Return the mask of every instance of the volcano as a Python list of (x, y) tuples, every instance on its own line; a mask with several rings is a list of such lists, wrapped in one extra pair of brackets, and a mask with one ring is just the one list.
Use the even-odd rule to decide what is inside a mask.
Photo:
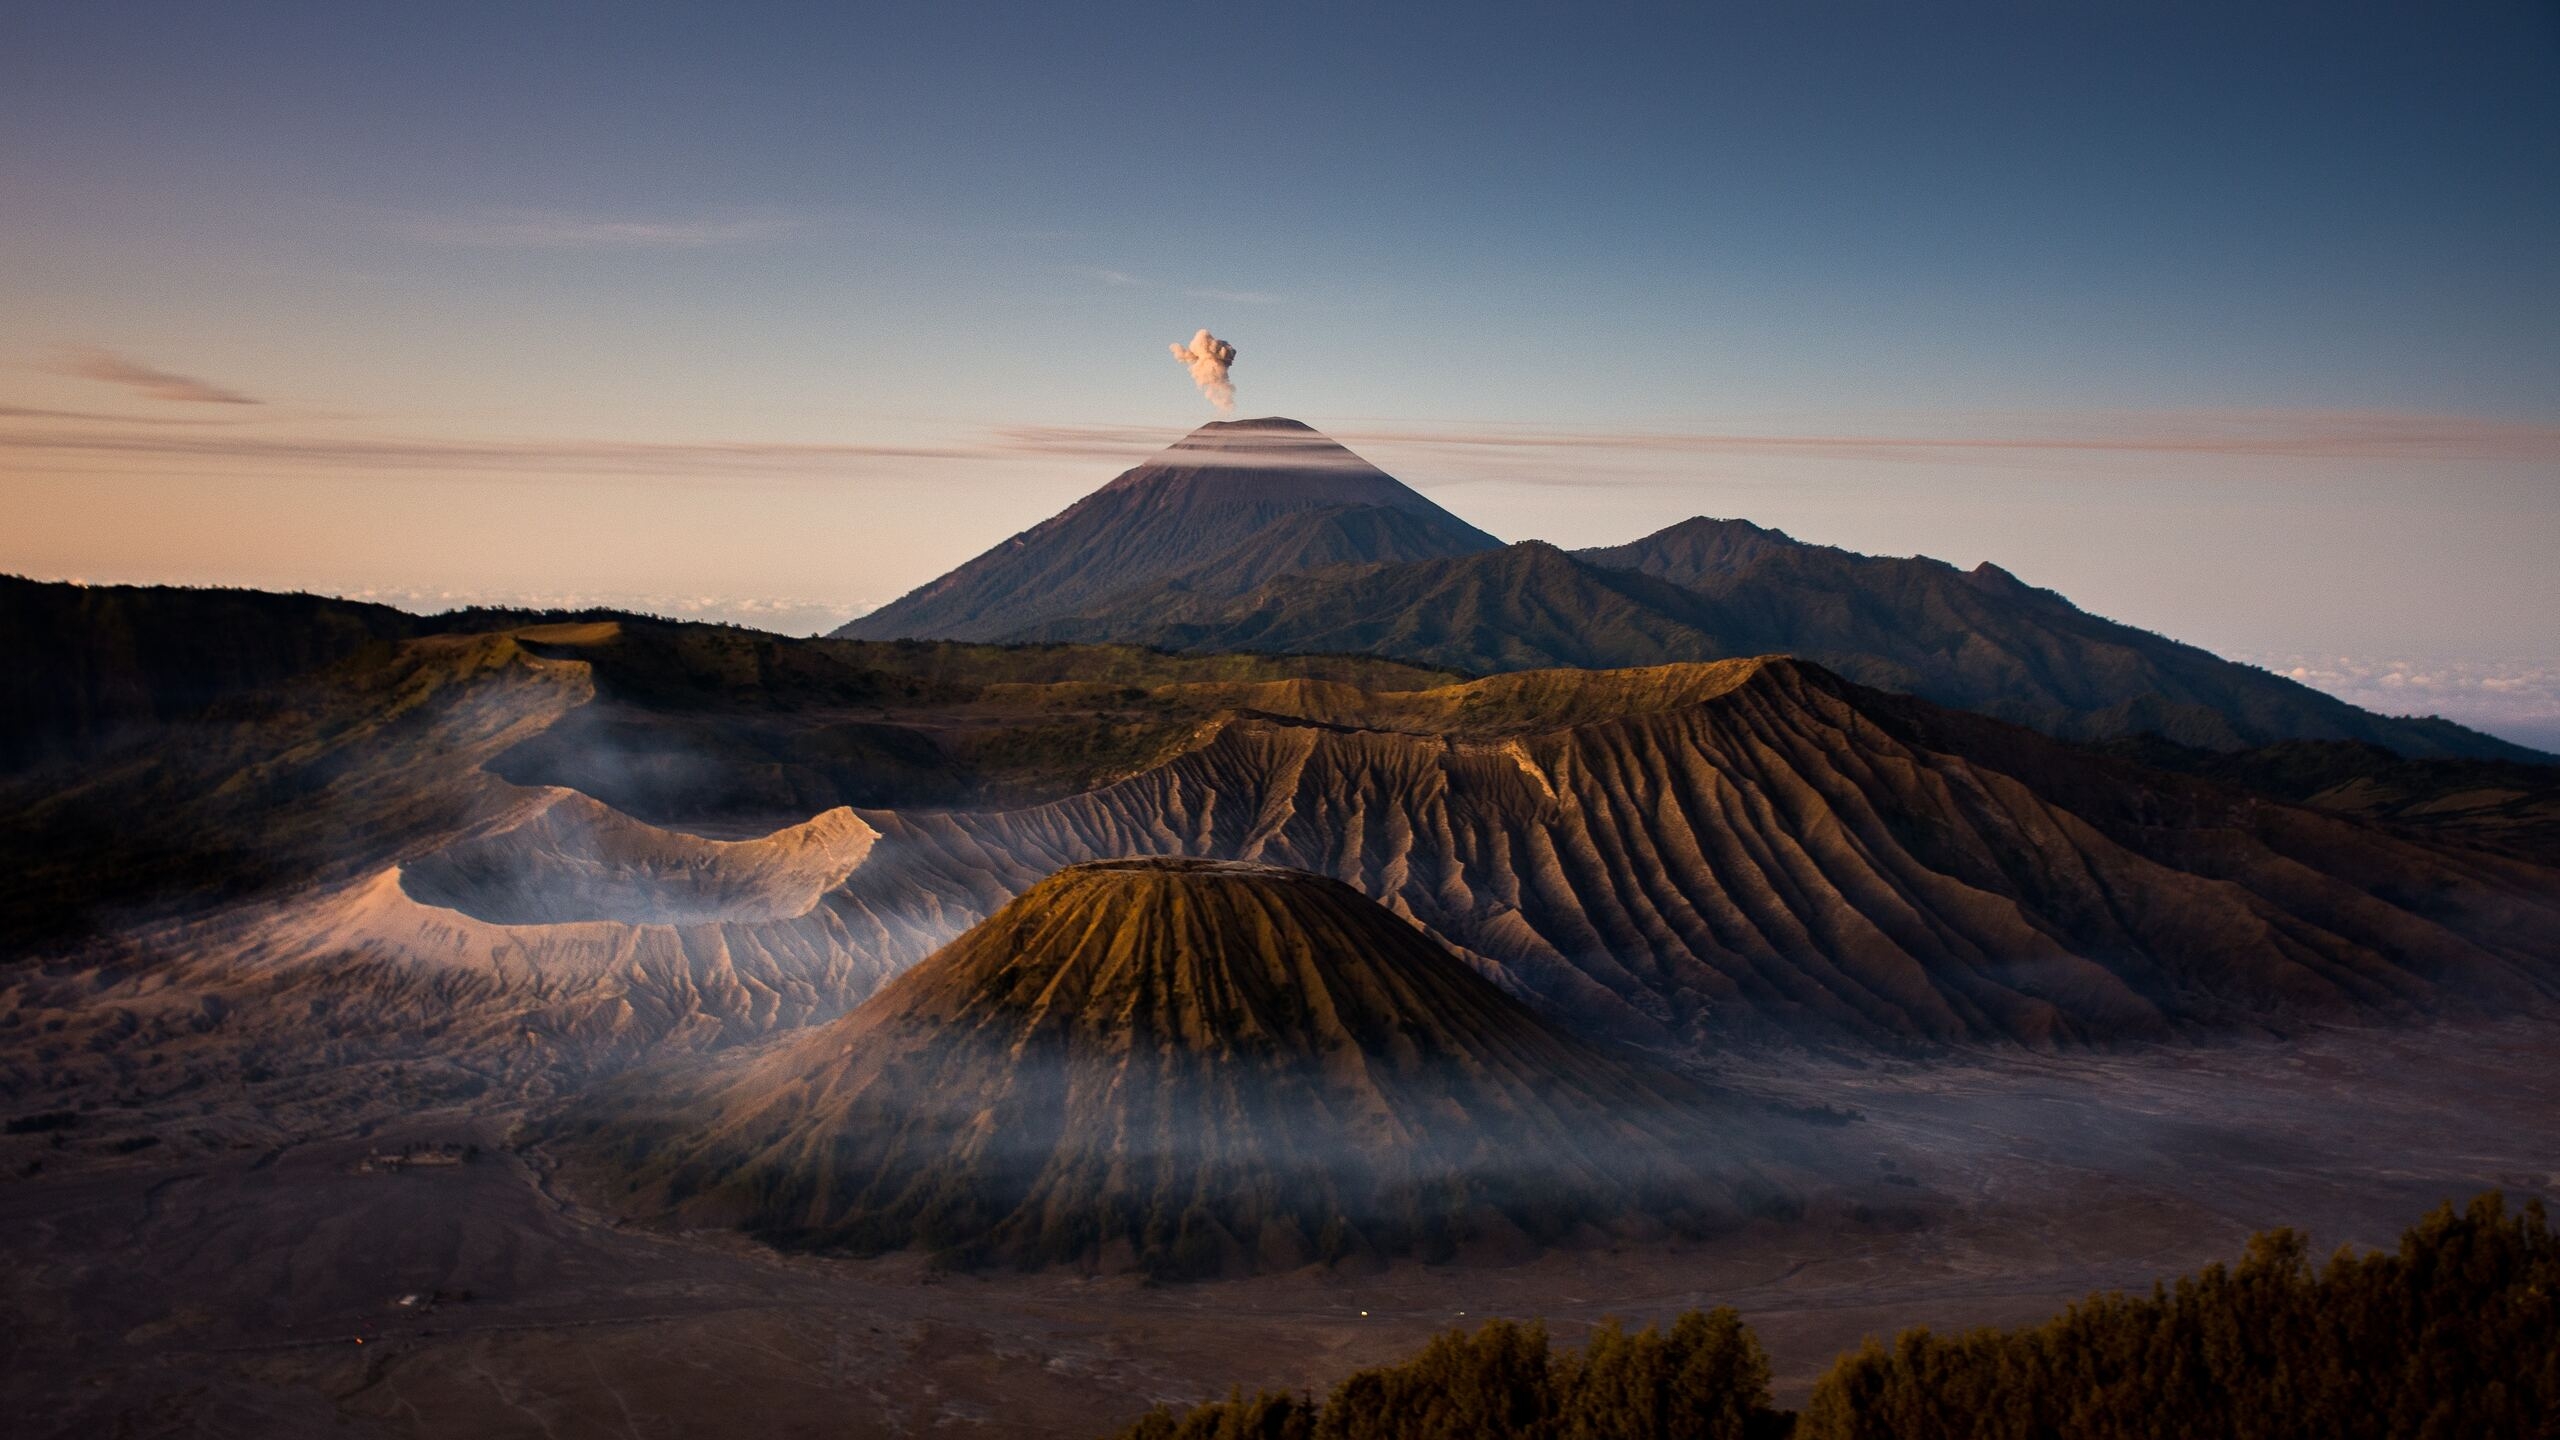
[(1449, 513), (1351, 451), (1298, 421), (1275, 417), (1211, 423), (1048, 520), (1000, 544), (939, 579), (837, 630), (837, 638), (989, 640), (1074, 615), (1089, 605), (1165, 582), (1208, 586), (1223, 595), (1286, 574), (1336, 565), (1402, 562), (1498, 550), (1500, 542)]
[(1443, 1256), (1468, 1240), (1549, 1243), (1590, 1224), (1719, 1228), (1778, 1194), (1750, 1168), (1710, 1094), (1666, 1069), (1564, 1036), (1417, 928), (1336, 880), (1260, 864), (1165, 858), (1082, 863), (1036, 885), (838, 1022), (668, 1098), (662, 1082), (640, 1079), (583, 1106), (562, 1132), (570, 1150), (620, 1171), (643, 1205), (742, 1225), (775, 1241), (873, 1251), (919, 1243), (948, 1258), (1077, 1263), (1183, 1277), (1404, 1251)]
[(2008, 720), (2069, 741), (2102, 742), (2146, 735), (2217, 753), (2296, 740), (2377, 745), (2405, 758), (2547, 763), (2554, 758), (2439, 718), (2375, 715), (2285, 677), (2090, 613), (1987, 562), (1966, 571), (1928, 557), (1871, 556), (1807, 542), (1745, 521), (1696, 517), (1626, 544), (1569, 551), (1533, 539), (1505, 547), (1300, 421), (1271, 418), (1210, 424), (1052, 518), (836, 633), (838, 638), (1132, 644), (1187, 653), (1363, 654), (1474, 674), (1568, 667), (1610, 669), (1793, 654), (1866, 685)]

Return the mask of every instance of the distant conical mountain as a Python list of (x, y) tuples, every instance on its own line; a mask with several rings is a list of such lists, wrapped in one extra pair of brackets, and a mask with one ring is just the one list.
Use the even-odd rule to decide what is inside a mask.
[(1335, 565), (1398, 562), (1496, 549), (1500, 542), (1463, 522), (1347, 449), (1300, 422), (1276, 417), (1209, 424), (1060, 513), (835, 633), (839, 638), (984, 640), (1002, 637), (1143, 588), (1188, 577), (1231, 592), (1292, 571)]
[(1126, 1265), (1190, 1275), (1419, 1248), (1433, 1254), (1475, 1237), (1552, 1241), (1579, 1225), (1645, 1215), (1692, 1228), (1735, 1219), (1739, 1194), (1772, 1194), (1736, 1165), (1739, 1139), (1719, 1140), (1712, 1101), (1677, 1075), (1564, 1036), (1414, 927), (1337, 880), (1261, 864), (1152, 858), (1080, 864), (1037, 884), (836, 1023), (674, 1098), (650, 1081), (573, 1117), (571, 1146), (626, 1173), (645, 1199), (791, 1241), (873, 1249), (917, 1243), (959, 1257)]

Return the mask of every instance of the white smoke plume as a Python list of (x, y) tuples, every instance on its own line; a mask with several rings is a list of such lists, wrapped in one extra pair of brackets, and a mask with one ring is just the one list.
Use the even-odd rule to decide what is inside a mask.
[(1188, 346), (1175, 344), (1169, 347), (1174, 358), (1186, 366), (1202, 393), (1222, 412), (1232, 412), (1234, 408), (1234, 387), (1229, 379), (1229, 366), (1236, 360), (1237, 350), (1233, 345), (1218, 339), (1204, 328), (1197, 332)]

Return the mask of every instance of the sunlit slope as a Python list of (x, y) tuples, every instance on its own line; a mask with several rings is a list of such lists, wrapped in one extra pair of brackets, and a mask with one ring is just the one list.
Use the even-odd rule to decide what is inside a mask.
[(862, 862), (876, 834), (848, 809), (833, 809), (805, 823), (752, 840), (716, 841), (645, 825), (573, 791), (554, 790), (497, 825), (447, 845), (407, 866), (402, 877), (408, 894), (497, 924), (528, 925), (596, 920), (642, 925), (772, 922), (805, 917)]
[(576, 1110), (564, 1133), (646, 1206), (742, 1224), (776, 1239), (870, 1249), (917, 1243), (960, 1256), (1115, 1265), (1193, 1274), (1372, 1251), (1444, 1250), (1473, 1237), (1560, 1239), (1578, 1226), (1645, 1216), (1692, 1228), (1735, 1220), (1741, 1194), (1776, 1197), (1750, 1170), (1739, 1124), (1720, 1145), (1711, 1101), (1676, 1076), (1569, 1039), (1404, 922), (1338, 881), (1232, 862), (1157, 860), (1086, 863), (1040, 882), (841, 1021), (687, 1091), (640, 1079)]

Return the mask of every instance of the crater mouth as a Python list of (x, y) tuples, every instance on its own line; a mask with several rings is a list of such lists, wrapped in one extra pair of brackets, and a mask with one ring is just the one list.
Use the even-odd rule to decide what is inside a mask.
[(516, 926), (601, 922), (640, 925), (754, 924), (793, 920), (809, 914), (863, 862), (879, 834), (849, 808), (837, 808), (757, 838), (721, 841), (647, 824), (575, 791), (552, 789), (535, 807), (502, 828), (474, 836), (401, 867), (400, 884), (409, 898), (490, 924)]

